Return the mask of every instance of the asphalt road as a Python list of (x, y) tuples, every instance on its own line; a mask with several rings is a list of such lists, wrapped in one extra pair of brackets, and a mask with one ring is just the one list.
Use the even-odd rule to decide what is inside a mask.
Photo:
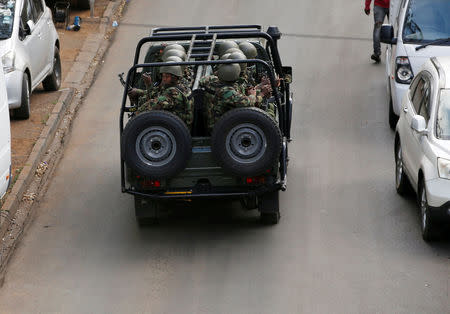
[[(449, 313), (450, 244), (448, 240), (429, 245), (421, 240), (418, 214), (413, 198), (404, 199), (396, 195), (394, 187), (393, 134), (388, 127), (384, 67), (370, 63), (372, 18), (362, 14), (363, 3), (335, 1), (285, 0), (281, 2), (257, 0), (237, 1), (162, 1), (132, 0), (119, 28), (102, 70), (77, 117), (65, 153), (45, 198), (41, 201), (37, 216), (11, 261), (5, 283), (0, 292), (0, 313), (314, 313)], [(283, 63), (294, 67), (295, 106), (288, 191), (281, 195), (282, 221), (275, 227), (262, 227), (257, 222), (257, 213), (240, 211), (236, 204), (209, 202), (177, 205), (172, 214), (154, 228), (139, 229), (135, 223), (132, 196), (120, 194), (118, 117), (122, 91), (116, 74), (128, 70), (137, 40), (147, 34), (152, 25), (173, 26), (230, 23), (277, 25), (285, 35), (280, 43)]]

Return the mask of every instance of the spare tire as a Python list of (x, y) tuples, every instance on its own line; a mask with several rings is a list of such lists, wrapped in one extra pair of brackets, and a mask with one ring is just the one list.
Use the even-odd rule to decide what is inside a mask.
[(178, 117), (170, 112), (162, 111), (151, 111), (138, 115), (129, 121), (124, 129), (122, 136), (122, 158), (128, 166), (134, 170), (138, 174), (146, 176), (150, 178), (159, 179), (172, 177), (184, 170), (191, 155), (192, 151), (192, 140), (188, 129), (185, 123)]
[(218, 120), (213, 129), (211, 140), (212, 150), (214, 156), (217, 162), (221, 165), (223, 169), (232, 174), (240, 176), (253, 176), (265, 173), (273, 167), (278, 162), (282, 146), (282, 137), (281, 132), (276, 122), (264, 111), (257, 108), (252, 107), (248, 108), (239, 108), (231, 110), (226, 113)]

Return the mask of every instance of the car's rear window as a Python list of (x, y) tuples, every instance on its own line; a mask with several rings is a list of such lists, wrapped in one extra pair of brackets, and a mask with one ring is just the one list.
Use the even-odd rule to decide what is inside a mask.
[(410, 0), (406, 13), (403, 31), (403, 42), (425, 42), (450, 37), (450, 0)]
[(438, 138), (445, 140), (450, 140), (450, 90), (446, 89), (441, 91), (439, 105), (437, 114), (436, 127), (436, 133)]
[(12, 0), (0, 0), (0, 40), (10, 38), (12, 33), (13, 28), (14, 14), (16, 2)]

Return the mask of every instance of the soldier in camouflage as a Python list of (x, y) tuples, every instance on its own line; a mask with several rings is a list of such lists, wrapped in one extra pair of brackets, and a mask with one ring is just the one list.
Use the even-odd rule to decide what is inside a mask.
[(201, 87), (205, 89), (206, 93), (206, 105), (208, 128), (211, 131), (214, 125), (221, 116), (226, 112), (235, 108), (257, 106), (262, 100), (264, 95), (268, 93), (267, 89), (257, 92), (256, 88), (251, 88), (247, 90), (247, 95), (242, 92), (241, 86), (237, 83), (241, 70), (240, 66), (237, 64), (225, 64), (220, 66), (217, 72), (217, 76), (213, 75), (204, 77), (199, 82)]
[(180, 117), (186, 124), (191, 129), (193, 118), (193, 102), (192, 102), (189, 89), (179, 83), (179, 81), (182, 76), (182, 71), (180, 66), (172, 66), (168, 65), (160, 67), (160, 72), (162, 75), (162, 79), (158, 95), (148, 100), (137, 108), (136, 113), (137, 114), (151, 110), (166, 110)]

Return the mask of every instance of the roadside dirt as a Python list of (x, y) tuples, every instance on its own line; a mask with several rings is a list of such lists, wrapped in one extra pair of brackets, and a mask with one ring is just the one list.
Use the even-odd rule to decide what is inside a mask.
[[(39, 86), (31, 96), (31, 112), (30, 119), (26, 120), (11, 120), (12, 150), (12, 182), (15, 182), (26, 163), (35, 143), (39, 137), (42, 130), (61, 94), (61, 91), (51, 92), (44, 91), (43, 87)], [(83, 20), (90, 16), (90, 10), (81, 11), (73, 10), (70, 13), (70, 21), (73, 22), (75, 16), (80, 16), (82, 20), (81, 28), (78, 32), (65, 30), (62, 25), (56, 25), (60, 40), (63, 82), (67, 74), (71, 68), (83, 45), (85, 38), (90, 34), (97, 32), (99, 27), (98, 23), (83, 22)], [(110, 1), (108, 0), (96, 0), (95, 5), (94, 16), (101, 17)], [(62, 90), (66, 88), (63, 83), (61, 89)]]

